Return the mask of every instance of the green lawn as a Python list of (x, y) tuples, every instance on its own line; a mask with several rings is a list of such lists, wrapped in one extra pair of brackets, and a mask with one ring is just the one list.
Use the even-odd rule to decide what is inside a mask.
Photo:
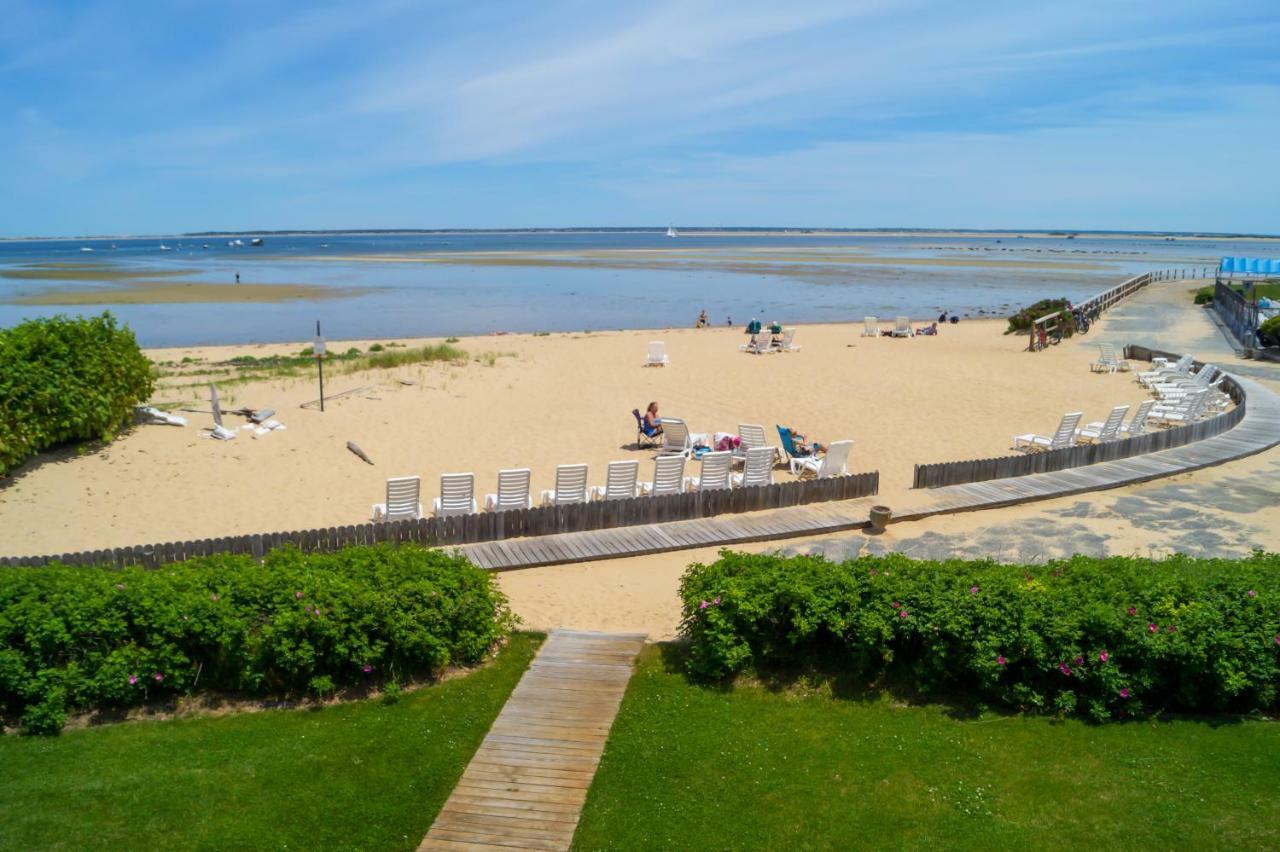
[(883, 698), (869, 701), (775, 694), (751, 687), (724, 692), (691, 685), (662, 661), (663, 650), (646, 649), (616, 722), (574, 843), (577, 849), (836, 849), (861, 848), (1280, 848), (1280, 799), (1275, 784), (1280, 772), (1280, 725), (1272, 723), (1140, 722), (1097, 726), (1032, 717), (988, 715), (962, 721), (942, 707), (900, 707)]
[(275, 711), (211, 718), (125, 724), (66, 732), (55, 738), (0, 736), (0, 849), (415, 849), (535, 651), (542, 637), (517, 634), (492, 663), (468, 675), (408, 694), (392, 705), (365, 700), (312, 711)]

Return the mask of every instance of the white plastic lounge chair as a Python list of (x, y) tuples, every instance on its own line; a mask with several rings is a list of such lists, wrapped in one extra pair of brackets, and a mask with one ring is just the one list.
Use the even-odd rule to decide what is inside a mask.
[(665, 349), (665, 345), (663, 341), (651, 341), (648, 345), (647, 359), (644, 366), (666, 366), (669, 362)]
[(1114, 440), (1118, 437), (1119, 429), (1131, 405), (1126, 404), (1113, 407), (1105, 421), (1088, 423), (1085, 427), (1076, 430), (1076, 438), (1096, 443), (1100, 443)]
[(794, 328), (788, 328), (783, 331), (782, 340), (773, 348), (780, 352), (796, 352), (800, 351), (801, 346), (796, 346), (793, 342), (796, 331)]
[(1013, 448), (1024, 450), (1047, 450), (1058, 449), (1075, 445), (1076, 439), (1075, 431), (1082, 416), (1082, 412), (1072, 412), (1064, 415), (1053, 435), (1047, 437), (1034, 434), (1019, 435), (1013, 438)]
[(1147, 420), (1168, 425), (1180, 425), (1193, 422), (1203, 417), (1209, 392), (1206, 388), (1189, 391), (1182, 402), (1169, 405), (1158, 405), (1154, 407), (1149, 415)]
[(864, 329), (861, 336), (866, 337), (878, 337), (880, 333), (878, 325), (878, 319), (873, 316), (864, 316)]
[(543, 506), (554, 505), (567, 505), (587, 502), (588, 490), (587, 482), (588, 474), (588, 465), (584, 463), (575, 464), (557, 465), (555, 489), (546, 489), (542, 491), (541, 500)]
[(441, 475), (441, 495), (433, 500), (433, 514), (437, 517), (445, 517), (475, 513), (477, 509), (474, 497), (474, 473), (449, 473)]
[(1197, 372), (1189, 377), (1151, 383), (1148, 387), (1163, 399), (1175, 398), (1185, 394), (1189, 390), (1208, 388), (1215, 388), (1222, 382), (1217, 366), (1206, 364)]
[(904, 316), (900, 316), (895, 318), (895, 327), (891, 333), (891, 337), (914, 337), (914, 332), (910, 325), (909, 318)]
[(602, 500), (630, 499), (638, 495), (638, 474), (639, 462), (634, 460), (613, 461), (608, 464), (605, 486), (592, 486), (591, 495), (593, 499)]
[(1129, 423), (1120, 425), (1119, 432), (1121, 437), (1135, 437), (1145, 433), (1147, 419), (1155, 404), (1155, 400), (1145, 400), (1139, 404)]
[(773, 469), (775, 462), (775, 455), (773, 447), (763, 446), (757, 446), (747, 450), (744, 467), (742, 473), (734, 473), (732, 479), (734, 485), (738, 487), (752, 487), (773, 484)]
[(795, 473), (801, 478), (815, 476), (820, 479), (847, 474), (847, 462), (853, 443), (852, 439), (832, 442), (828, 447), (826, 453), (819, 458), (808, 457), (796, 460)]
[(651, 496), (658, 496), (683, 493), (684, 487), (684, 471), (686, 459), (684, 455), (657, 456), (654, 465), (654, 480), (640, 483), (642, 493)]
[(151, 423), (184, 427), (187, 425), (187, 419), (179, 415), (169, 413), (150, 406), (138, 407), (139, 412), (147, 417)]
[(732, 453), (728, 451), (718, 451), (703, 454), (700, 461), (700, 469), (699, 476), (689, 478), (688, 483), (692, 490), (701, 491), (731, 488), (731, 472)]
[(658, 450), (659, 455), (669, 455), (678, 454), (687, 456), (692, 445), (687, 425), (684, 421), (678, 418), (662, 417), (663, 432), (662, 437), (662, 444)]
[(748, 342), (739, 346), (740, 351), (752, 354), (766, 354), (773, 351), (768, 337), (762, 333), (761, 334), (753, 335)]
[(1137, 373), (1137, 379), (1142, 385), (1147, 386), (1154, 382), (1166, 381), (1176, 377), (1188, 377), (1194, 358), (1190, 355), (1182, 355), (1175, 364), (1161, 367), (1148, 371)]
[(749, 450), (753, 448), (767, 448), (771, 450), (775, 461), (780, 458), (780, 448), (772, 446), (768, 444), (764, 427), (758, 424), (738, 424), (738, 434), (740, 441), (739, 447), (734, 450), (735, 461), (745, 461)]
[(497, 494), (486, 494), (484, 502), (485, 511), (505, 511), (517, 509), (527, 509), (532, 507), (532, 498), (530, 492), (530, 484), (531, 472), (529, 468), (499, 470), (498, 476)]
[(376, 523), (410, 519), (422, 518), (422, 506), (420, 502), (420, 476), (407, 476), (389, 478), (386, 483), (386, 494), (385, 503), (372, 505), (372, 521)]
[(1114, 373), (1118, 371), (1130, 371), (1130, 366), (1127, 361), (1118, 357), (1114, 345), (1110, 343), (1099, 344), (1100, 353), (1098, 360), (1091, 363), (1090, 368), (1092, 372), (1101, 372)]

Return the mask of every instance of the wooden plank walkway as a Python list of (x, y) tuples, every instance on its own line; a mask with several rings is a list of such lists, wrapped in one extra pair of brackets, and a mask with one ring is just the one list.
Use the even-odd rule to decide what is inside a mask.
[(418, 849), (423, 850), (488, 850), (569, 850), (585, 798), (632, 671), (632, 662), (646, 639), (641, 634), (613, 634), (554, 630), (508, 700)]
[[(866, 527), (875, 497), (855, 500), (823, 503), (767, 511), (649, 525), (516, 539), (461, 546), (459, 552), (484, 569), (502, 570), (634, 556), (685, 549), (825, 534)], [(981, 510), (1119, 487), (1204, 468), (1261, 452), (1280, 443), (1280, 397), (1255, 381), (1236, 376), (1246, 395), (1246, 413), (1239, 424), (1225, 433), (1170, 450), (1054, 472), (914, 491), (916, 503), (894, 508), (894, 520), (916, 520), (939, 514)]]

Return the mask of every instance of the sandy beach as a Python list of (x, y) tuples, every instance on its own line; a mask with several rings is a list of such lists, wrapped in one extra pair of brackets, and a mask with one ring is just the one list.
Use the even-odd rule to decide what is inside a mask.
[[(684, 418), (694, 432), (736, 432), (739, 423), (775, 424), (796, 426), (817, 441), (854, 440), (850, 470), (879, 470), (886, 500), (899, 499), (909, 487), (914, 463), (1003, 455), (1015, 433), (1050, 430), (1064, 410), (1083, 410), (1088, 419), (1101, 419), (1113, 404), (1140, 402), (1143, 391), (1127, 377), (1090, 374), (1084, 352), (1062, 347), (1035, 355), (1022, 352), (1026, 338), (1002, 335), (1003, 321), (964, 321), (931, 338), (861, 338), (862, 324), (799, 326), (797, 353), (754, 356), (739, 352), (741, 329), (677, 329), (584, 334), (512, 335), (463, 339), (456, 344), (469, 360), (344, 374), (332, 367), (325, 390), (331, 396), (362, 389), (329, 402), (325, 413), (299, 407), (319, 397), (315, 375), (223, 385), (223, 407), (273, 408), (287, 429), (261, 436), (246, 432), (230, 443), (211, 440), (201, 431), (213, 424), (209, 413), (186, 412), (188, 427), (139, 426), (105, 447), (49, 453), (14, 472), (0, 492), (0, 552), (32, 554), (364, 522), (390, 476), (421, 475), (427, 509), (444, 472), (474, 471), (480, 496), (494, 489), (499, 468), (532, 467), (534, 490), (552, 487), (556, 464), (586, 462), (599, 483), (609, 460), (639, 458), (642, 478), (649, 478), (654, 452), (636, 450), (633, 411), (656, 399), (663, 415)], [(158, 363), (204, 358), (162, 381), (154, 401), (209, 411), (207, 381), (224, 381), (235, 368), (216, 365), (241, 355), (298, 354), (299, 344), (154, 350), (147, 354)], [(663, 339), (671, 361), (666, 368), (643, 368), (646, 344)], [(357, 443), (376, 464), (367, 465), (346, 449), (348, 440)], [(370, 342), (329, 342), (333, 352)]]

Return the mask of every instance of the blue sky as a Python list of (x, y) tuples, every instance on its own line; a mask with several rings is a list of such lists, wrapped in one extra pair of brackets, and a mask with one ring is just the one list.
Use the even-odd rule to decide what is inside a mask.
[(159, 233), (189, 230), (373, 227), (503, 227), (665, 225), (1169, 229), (1280, 233), (1280, 4), (1264, 2), (844, 2), (489, 2), (185, 2), (149, 3), (0, 0), (0, 236)]

